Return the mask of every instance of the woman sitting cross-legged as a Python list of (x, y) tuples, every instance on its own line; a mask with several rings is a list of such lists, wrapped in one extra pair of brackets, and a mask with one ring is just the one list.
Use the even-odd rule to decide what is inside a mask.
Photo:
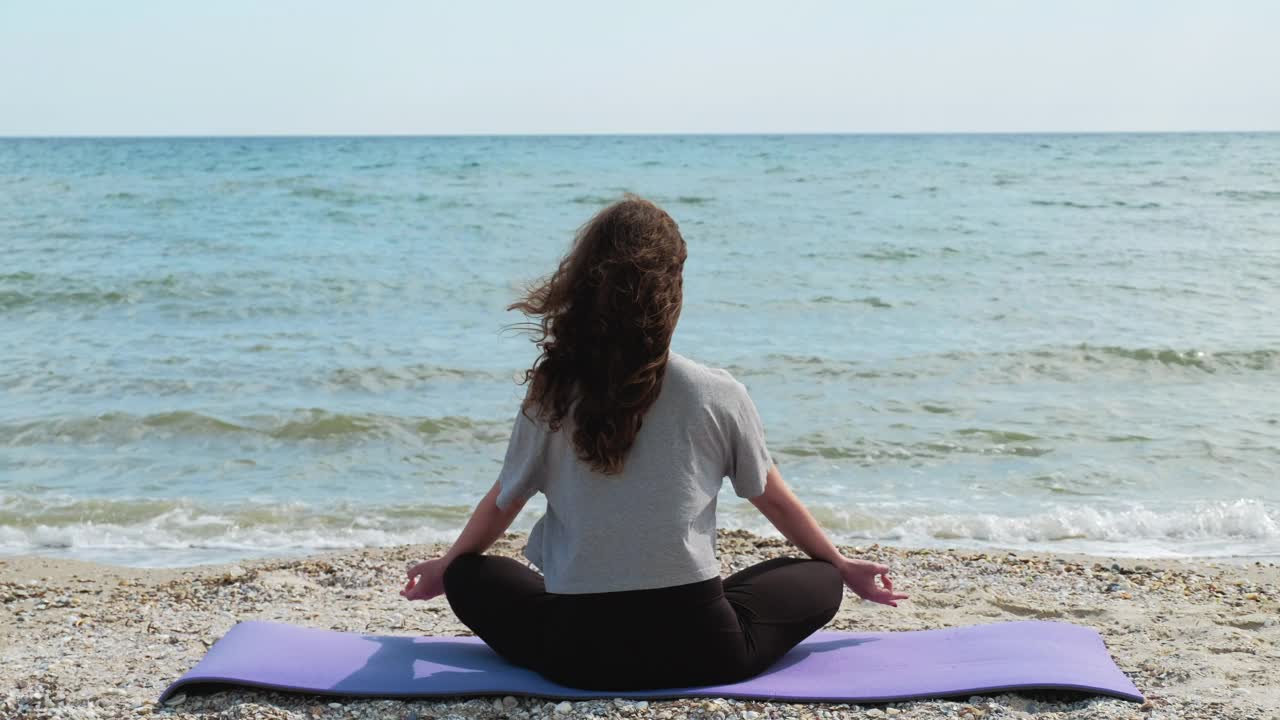
[[(604, 209), (584, 226), (556, 271), (512, 308), (537, 319), (539, 357), (526, 376), (529, 391), (516, 416), (502, 471), (446, 555), (411, 567), (403, 597), (420, 601), (444, 594), (459, 619), (503, 657), (566, 686), (600, 690), (634, 690), (736, 682), (762, 672), (836, 614), (846, 585), (861, 598), (890, 605), (907, 596), (895, 593), (885, 566), (842, 556), (786, 484), (767, 453), (761, 420), (745, 388), (725, 371), (708, 368), (669, 350), (680, 309), (686, 245), (672, 217), (650, 202), (630, 196)], [(725, 477), (792, 543), (811, 557), (770, 559), (721, 579), (715, 550), (717, 494)], [(529, 535), (525, 554), (541, 574), (509, 558), (483, 555), (537, 491), (545, 494), (548, 508)]]

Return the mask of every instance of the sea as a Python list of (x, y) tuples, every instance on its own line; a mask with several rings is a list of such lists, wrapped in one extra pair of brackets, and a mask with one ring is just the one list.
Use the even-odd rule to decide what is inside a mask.
[[(0, 554), (38, 554), (136, 566), (179, 566), (453, 539), (498, 472), (535, 348), (506, 307), (566, 253), (577, 227), (626, 191), (650, 198), (672, 213), (688, 243), (684, 308), (672, 349), (705, 364), (727, 369), (748, 387), (764, 420), (770, 452), (800, 497), (834, 538), (848, 544), (1082, 552), (1109, 556), (1276, 559), (1280, 546), (1280, 134), (102, 138), (0, 140)], [(771, 534), (768, 522), (726, 485), (719, 502), (720, 526)], [(536, 497), (513, 526), (527, 531), (546, 506)]]

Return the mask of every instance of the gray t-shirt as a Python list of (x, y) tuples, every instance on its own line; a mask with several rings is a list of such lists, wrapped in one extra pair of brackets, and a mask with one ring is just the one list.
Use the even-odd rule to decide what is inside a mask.
[(744, 386), (725, 371), (709, 368), (671, 352), (663, 385), (617, 475), (599, 474), (578, 458), (570, 440), (573, 431), (571, 418), (566, 418), (559, 432), (548, 432), (543, 423), (518, 412), (500, 477), (499, 508), (540, 491), (547, 496), (547, 511), (530, 533), (524, 555), (544, 573), (548, 592), (565, 594), (608, 592), (667, 587), (708, 580), (720, 572), (715, 548), (717, 495), (725, 477), (729, 477), (738, 496), (748, 498), (763, 493), (771, 464), (759, 415)]

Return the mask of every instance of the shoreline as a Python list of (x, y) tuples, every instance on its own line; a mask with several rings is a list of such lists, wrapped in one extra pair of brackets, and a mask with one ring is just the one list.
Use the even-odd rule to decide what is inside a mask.
[[(1270, 567), (1280, 573), (1280, 555), (1187, 556), (1173, 557), (1063, 552), (1005, 547), (920, 547), (869, 541), (853, 544), (832, 538), (837, 547), (845, 550), (862, 549), (908, 554), (933, 553), (944, 555), (1000, 556), (1004, 555), (1038, 559), (1061, 559), (1069, 562), (1167, 569), (1198, 565), (1223, 571), (1235, 571), (1249, 575), (1266, 572)], [(363, 553), (374, 553), (407, 547), (445, 550), (449, 542), (435, 542), (291, 552), (247, 556), (234, 560), (222, 560), (180, 565), (140, 565), (108, 562), (42, 553), (0, 553), (0, 579), (4, 576), (5, 569), (50, 568), (59, 573), (79, 567), (87, 571), (117, 572), (126, 575), (161, 575), (224, 569), (239, 566), (273, 564), (342, 558)], [(721, 538), (727, 533), (745, 535), (764, 541), (784, 541), (780, 535), (760, 535), (750, 530), (720, 530)], [(528, 534), (524, 532), (509, 532), (506, 538), (523, 540)], [(514, 556), (527, 563), (517, 550)]]
[[(1280, 566), (1280, 554), (1270, 552), (1243, 554), (1177, 554), (1170, 552), (1155, 554), (1101, 552), (1090, 549), (1057, 549), (1044, 547), (1045, 543), (1033, 543), (1019, 546), (958, 539), (944, 546), (938, 542), (919, 545), (897, 538), (882, 539), (859, 537), (841, 537), (837, 532), (826, 530), (833, 541), (840, 548), (878, 547), (908, 552), (923, 551), (997, 555), (1011, 552), (1020, 556), (1065, 558), (1081, 562), (1123, 562), (1153, 566), (1164, 564), (1203, 564), (1226, 567)], [(144, 564), (110, 562), (97, 557), (76, 557), (74, 549), (59, 547), (50, 550), (0, 550), (0, 562), (26, 563), (30, 562), (79, 563), (97, 567), (147, 571), (194, 570), (252, 563), (277, 562), (339, 556), (366, 551), (393, 548), (402, 545), (373, 545), (318, 548), (288, 547), (235, 556), (229, 553), (224, 557), (181, 564)], [(782, 536), (770, 527), (721, 527), (717, 530), (723, 535), (745, 535), (765, 540), (781, 540)], [(449, 545), (449, 540), (403, 543), (411, 546), (428, 548)], [(528, 533), (527, 528), (507, 532), (509, 538), (525, 538)], [(126, 553), (140, 557), (145, 551), (132, 547)], [(441, 537), (454, 538), (460, 527), (443, 533)], [(100, 555), (111, 551), (103, 550), (90, 555)], [(161, 549), (160, 554), (171, 550)]]
[[(32, 555), (0, 557), (0, 690), (0, 717), (105, 718), (153, 715), (182, 718), (497, 717), (531, 718), (598, 717), (820, 717), (975, 718), (1050, 713), (1055, 717), (1279, 718), (1280, 692), (1272, 671), (1280, 658), (1280, 566), (1273, 563), (1124, 558), (1038, 552), (917, 549), (878, 545), (841, 547), (844, 552), (889, 564), (898, 586), (913, 597), (896, 609), (860, 602), (849, 593), (828, 630), (910, 630), (1026, 619), (1056, 620), (1091, 626), (1101, 633), (1116, 662), (1149, 698), (1144, 706), (1116, 699), (1043, 693), (1014, 693), (860, 706), (695, 699), (641, 703), (594, 701), (572, 703), (568, 714), (554, 712), (545, 700), (518, 698), (504, 705), (502, 698), (423, 700), (359, 700), (242, 690), (187, 697), (172, 705), (154, 705), (162, 689), (196, 663), (211, 644), (239, 620), (258, 619), (381, 634), (469, 635), (441, 598), (411, 606), (397, 595), (405, 566), (444, 550), (441, 544), (389, 547), (176, 568), (135, 568)], [(799, 554), (784, 541), (740, 531), (720, 531), (719, 550), (723, 575), (772, 556)], [(489, 552), (518, 557), (525, 536), (510, 534)]]

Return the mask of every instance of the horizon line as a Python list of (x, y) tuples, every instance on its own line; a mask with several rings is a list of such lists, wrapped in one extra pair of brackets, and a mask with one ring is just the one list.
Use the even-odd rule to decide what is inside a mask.
[(899, 137), (952, 136), (1067, 136), (1090, 135), (1199, 135), (1222, 134), (1278, 134), (1280, 129), (1184, 129), (1180, 130), (1001, 130), (979, 131), (772, 131), (683, 132), (553, 132), (547, 133), (523, 132), (391, 133), (189, 133), (153, 134), (11, 134), (0, 131), (0, 140), (119, 139), (369, 139), (450, 138), (528, 138), (711, 137), (858, 137), (876, 136)]

